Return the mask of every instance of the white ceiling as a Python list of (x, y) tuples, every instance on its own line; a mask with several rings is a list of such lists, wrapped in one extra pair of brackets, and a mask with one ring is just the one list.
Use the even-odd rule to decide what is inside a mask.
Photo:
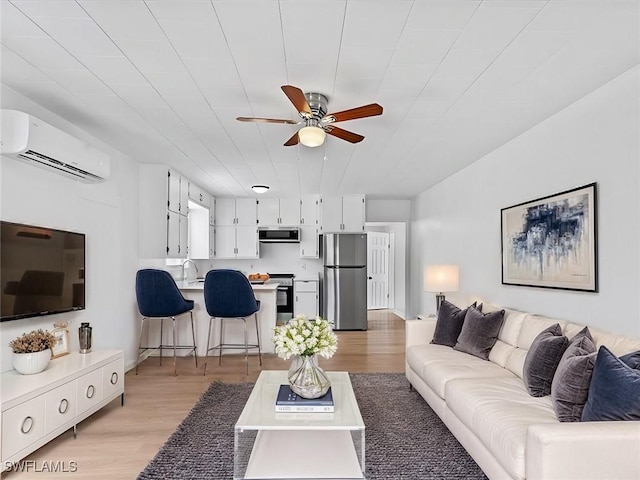
[[(409, 198), (471, 163), (639, 63), (639, 1), (510, 0), (506, 1), (447, 0), (343, 0), (111, 1), (1, 0), (2, 83), (140, 162), (169, 164), (216, 195), (251, 196), (250, 185), (259, 183), (271, 185), (270, 197), (305, 193), (360, 193), (387, 198)], [(299, 128), (291, 125), (242, 123), (235, 120), (238, 115), (298, 119), (296, 111), (279, 87), (287, 84), (328, 95), (330, 112), (376, 102), (385, 108), (382, 116), (344, 122), (337, 125), (367, 137), (356, 146), (329, 135), (324, 148), (284, 147), (283, 143)]]

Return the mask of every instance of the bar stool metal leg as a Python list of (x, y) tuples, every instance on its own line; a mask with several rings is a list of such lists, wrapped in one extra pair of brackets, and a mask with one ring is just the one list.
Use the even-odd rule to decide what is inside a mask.
[(258, 320), (257, 311), (254, 315), (256, 327), (257, 337), (257, 345), (259, 357), (259, 363), (262, 367), (261, 353), (260, 342), (260, 332), (258, 324)]
[(140, 352), (142, 349), (142, 340), (144, 324), (146, 319), (146, 317), (142, 317), (141, 325), (140, 328), (139, 343), (137, 360), (136, 367), (136, 376), (138, 373), (138, 369), (140, 361)]
[(195, 332), (193, 316), (192, 312), (190, 312), (191, 318), (191, 324), (193, 341), (194, 349), (194, 353), (195, 365), (197, 369), (197, 349)]
[(171, 317), (173, 329), (173, 360), (174, 372), (174, 376), (177, 376), (176, 354), (176, 321), (175, 317)]

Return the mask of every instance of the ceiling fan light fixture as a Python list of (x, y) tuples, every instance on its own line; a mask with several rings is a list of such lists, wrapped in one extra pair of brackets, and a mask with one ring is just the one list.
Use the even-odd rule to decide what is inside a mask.
[(325, 142), (326, 135), (325, 131), (321, 128), (316, 126), (306, 126), (299, 130), (298, 134), (300, 142), (304, 145), (308, 147), (316, 147), (321, 145)]
[(251, 187), (254, 192), (259, 194), (266, 193), (270, 188), (269, 186), (265, 185), (254, 185)]

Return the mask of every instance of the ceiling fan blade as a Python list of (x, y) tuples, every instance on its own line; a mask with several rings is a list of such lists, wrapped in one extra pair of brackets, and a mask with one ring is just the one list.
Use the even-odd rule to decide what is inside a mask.
[(299, 112), (304, 112), (309, 114), (313, 114), (308, 103), (302, 90), (297, 87), (290, 85), (285, 85), (281, 87), (281, 88), (285, 94)]
[(322, 123), (332, 123), (367, 117), (381, 115), (383, 112), (383, 107), (378, 104), (374, 103), (335, 113), (329, 113), (322, 118)]
[(292, 124), (296, 124), (299, 123), (291, 120), (283, 119), (276, 119), (256, 117), (237, 117), (236, 120), (244, 122), (256, 122), (269, 123)]
[(297, 131), (291, 138), (284, 143), (284, 146), (291, 146), (295, 145), (299, 143), (299, 137)]
[(362, 141), (365, 137), (361, 135), (339, 128), (332, 125), (325, 128), (326, 133), (347, 141), (351, 143), (358, 143)]

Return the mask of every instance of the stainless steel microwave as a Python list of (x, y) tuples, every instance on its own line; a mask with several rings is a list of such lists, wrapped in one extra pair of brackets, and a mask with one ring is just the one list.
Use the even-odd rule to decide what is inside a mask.
[(300, 229), (295, 227), (287, 228), (258, 228), (258, 238), (260, 242), (267, 243), (300, 243)]

